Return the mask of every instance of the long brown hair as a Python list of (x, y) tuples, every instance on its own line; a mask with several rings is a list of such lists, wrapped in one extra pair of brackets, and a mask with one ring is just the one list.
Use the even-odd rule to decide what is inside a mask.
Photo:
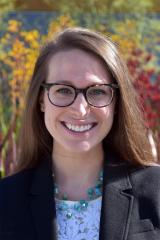
[(120, 53), (116, 45), (107, 37), (90, 30), (82, 28), (69, 28), (58, 34), (54, 39), (52, 39), (43, 46), (38, 57), (30, 84), (28, 92), (26, 105), (22, 127), (20, 141), (20, 152), (17, 167), (17, 171), (30, 168), (36, 165), (42, 158), (42, 156), (51, 155), (53, 146), (53, 140), (46, 128), (44, 122), (44, 114), (40, 109), (40, 96), (42, 92), (41, 85), (47, 78), (48, 67), (48, 63), (50, 59), (55, 53), (72, 48), (77, 48), (91, 53), (103, 61), (107, 70), (118, 84), (119, 86), (119, 90), (117, 98), (116, 112), (113, 125), (111, 131), (106, 137), (103, 142), (104, 149), (111, 148), (119, 154), (124, 160), (129, 161), (134, 164), (149, 165), (154, 164), (154, 159), (152, 153), (150, 144), (147, 135), (147, 131), (145, 127), (142, 112), (139, 107), (139, 103), (137, 95), (135, 91), (126, 66)]

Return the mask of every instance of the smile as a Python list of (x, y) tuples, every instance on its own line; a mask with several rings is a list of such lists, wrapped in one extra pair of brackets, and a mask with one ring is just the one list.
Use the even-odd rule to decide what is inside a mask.
[(75, 132), (85, 132), (89, 130), (95, 126), (96, 125), (98, 124), (95, 123), (83, 125), (74, 125), (70, 123), (62, 122), (63, 125), (68, 129)]

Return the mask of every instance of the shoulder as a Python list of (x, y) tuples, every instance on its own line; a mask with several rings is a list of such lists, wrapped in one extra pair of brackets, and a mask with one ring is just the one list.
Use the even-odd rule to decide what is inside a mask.
[(159, 189), (160, 183), (160, 166), (152, 166), (148, 167), (142, 167), (134, 169), (134, 170), (132, 169), (129, 174), (130, 178), (131, 184), (133, 188), (137, 193), (141, 195), (141, 194), (150, 195), (151, 197), (155, 195), (155, 194), (159, 196), (160, 198), (160, 187)]
[(29, 170), (25, 170), (25, 171), (20, 172), (11, 176), (6, 177), (0, 181), (0, 213), (1, 211), (0, 218), (0, 225), (1, 227), (3, 222), (8, 222), (8, 219), (15, 219), (18, 215), (23, 213), (28, 205), (28, 199), (31, 183), (33, 171)]
[(3, 195), (4, 198), (7, 194), (8, 198), (10, 194), (14, 194), (13, 195), (19, 192), (26, 192), (28, 189), (30, 185), (33, 173), (34, 172), (33, 169), (31, 170), (25, 170), (7, 177), (4, 178), (0, 180), (0, 200)]
[(141, 181), (145, 179), (145, 182), (149, 184), (150, 182), (154, 183), (158, 181), (160, 182), (160, 166), (150, 166), (148, 167), (138, 167), (134, 169), (132, 169), (130, 170), (130, 174), (132, 178), (135, 182)]
[(14, 224), (17, 224), (17, 221), (24, 221), (21, 219), (25, 219), (26, 213), (27, 209), (28, 211), (29, 197), (28, 199), (32, 179), (33, 171), (34, 170), (25, 170), (20, 172), (4, 178), (0, 180), (0, 232), (2, 231), (6, 232), (5, 228), (10, 230), (6, 230), (12, 232), (12, 227), (14, 227)]

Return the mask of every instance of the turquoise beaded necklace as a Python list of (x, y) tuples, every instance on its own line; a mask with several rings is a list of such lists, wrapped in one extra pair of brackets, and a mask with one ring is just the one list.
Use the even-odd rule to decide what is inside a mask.
[[(84, 211), (87, 209), (89, 201), (96, 199), (98, 197), (102, 196), (102, 192), (103, 178), (103, 171), (101, 170), (99, 177), (95, 186), (88, 189), (87, 192), (88, 199), (86, 200), (82, 199), (77, 202), (73, 205), (73, 209), (79, 212)], [(59, 196), (62, 200), (59, 205), (58, 208), (59, 211), (66, 211), (66, 216), (67, 218), (71, 218), (72, 217), (72, 213), (68, 211), (68, 205), (65, 201), (69, 200), (68, 199), (68, 197), (66, 193), (62, 194), (60, 194), (59, 188), (57, 184), (55, 182), (54, 187), (54, 193), (56, 198), (56, 195), (58, 200)]]

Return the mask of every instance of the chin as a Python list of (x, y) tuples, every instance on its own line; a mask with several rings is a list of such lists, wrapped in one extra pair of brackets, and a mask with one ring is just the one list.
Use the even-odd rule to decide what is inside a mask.
[(87, 142), (80, 142), (82, 143), (72, 144), (68, 144), (64, 146), (65, 150), (70, 152), (77, 153), (87, 152), (91, 150), (94, 146), (92, 146)]

